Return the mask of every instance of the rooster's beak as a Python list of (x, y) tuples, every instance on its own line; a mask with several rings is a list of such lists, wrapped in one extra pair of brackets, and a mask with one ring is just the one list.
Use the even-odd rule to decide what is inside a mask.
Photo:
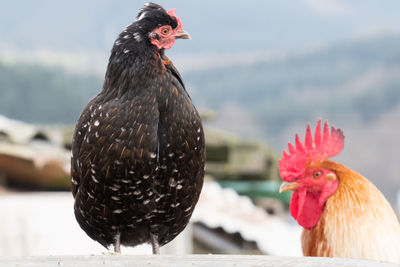
[(292, 190), (296, 190), (299, 186), (299, 184), (295, 182), (283, 182), (280, 187), (279, 189), (279, 193), (280, 193)]
[(191, 39), (191, 37), (188, 33), (183, 30), (179, 30), (177, 34), (175, 35), (175, 39)]

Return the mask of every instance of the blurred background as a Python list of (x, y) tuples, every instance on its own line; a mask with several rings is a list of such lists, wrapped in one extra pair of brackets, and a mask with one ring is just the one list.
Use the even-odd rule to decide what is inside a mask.
[[(164, 249), (164, 253), (242, 253), (280, 255), (300, 255), (300, 229), (287, 213), (290, 195), (278, 195), (279, 181), (277, 162), (288, 141), (292, 142), (297, 131), (303, 138), (307, 121), (313, 125), (321, 118), (342, 129), (346, 137), (345, 148), (336, 160), (369, 178), (384, 194), (399, 215), (400, 205), (400, 27), (400, 2), (393, 0), (384, 1), (358, 0), (240, 1), (160, 1), (166, 9), (176, 8), (184, 29), (192, 35), (192, 41), (178, 41), (167, 54), (181, 73), (191, 97), (202, 114), (206, 129), (207, 151), (207, 181), (190, 226), (177, 240)], [(103, 253), (105, 249), (93, 241), (80, 229), (73, 216), (73, 199), (69, 191), (69, 163), (71, 140), (74, 125), (85, 104), (100, 91), (111, 47), (118, 34), (134, 20), (139, 9), (145, 2), (100, 0), (76, 1), (23, 0), (3, 3), (0, 15), (0, 256)], [(129, 253), (150, 253), (151, 249), (145, 246), (134, 250), (122, 250)]]

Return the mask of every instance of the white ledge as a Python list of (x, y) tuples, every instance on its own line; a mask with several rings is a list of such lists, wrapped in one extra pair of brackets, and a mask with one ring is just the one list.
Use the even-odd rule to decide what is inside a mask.
[(234, 266), (241, 267), (283, 266), (287, 267), (296, 266), (310, 267), (325, 266), (346, 266), (350, 267), (361, 266), (381, 267), (400, 266), (392, 263), (354, 259), (332, 258), (306, 257), (289, 257), (238, 255), (137, 255), (94, 255), (92, 256), (53, 256), (31, 257), (13, 257), (0, 259), (0, 266), (28, 266), (38, 266), (43, 267), (52, 266), (60, 266), (67, 267), (71, 266), (78, 267), (107, 266), (132, 267), (138, 266), (157, 267), (168, 267), (172, 266), (177, 267), (189, 266), (220, 267)]

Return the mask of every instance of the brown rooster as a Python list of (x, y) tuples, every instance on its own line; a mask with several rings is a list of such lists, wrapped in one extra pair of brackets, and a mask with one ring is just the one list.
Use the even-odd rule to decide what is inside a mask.
[(280, 188), (280, 192), (294, 190), (290, 205), (290, 213), (299, 224), (304, 228), (302, 236), (302, 249), (305, 256), (362, 258), (400, 263), (400, 226), (395, 214), (389, 203), (378, 189), (369, 181), (359, 174), (342, 165), (327, 159), (340, 153), (344, 146), (344, 137), (342, 131), (333, 127), (329, 130), (328, 123), (325, 122), (322, 137), (321, 134), (321, 119), (316, 125), (314, 141), (308, 124), (304, 144), (300, 140), (300, 136), (296, 135), (295, 147), (289, 142), (289, 154), (284, 150), (279, 163), (280, 174), (284, 181)]

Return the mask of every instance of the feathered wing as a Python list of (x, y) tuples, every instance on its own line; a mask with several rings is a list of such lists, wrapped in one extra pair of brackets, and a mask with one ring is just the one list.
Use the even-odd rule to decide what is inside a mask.
[(82, 172), (80, 170), (80, 163), (78, 155), (80, 154), (82, 143), (86, 135), (87, 129), (87, 122), (89, 121), (90, 117), (89, 107), (96, 105), (97, 97), (93, 98), (87, 105), (84, 110), (81, 114), (76, 125), (74, 133), (72, 142), (71, 157), (71, 190), (74, 197), (75, 197), (81, 183)]
[[(109, 176), (114, 174), (115, 178), (126, 176), (135, 170), (122, 170), (117, 165), (132, 166), (136, 166), (136, 177), (140, 174), (139, 170), (153, 172), (149, 169), (158, 167), (154, 163), (156, 160), (154, 155), (157, 151), (157, 141), (158, 143), (157, 131), (159, 116), (156, 101), (148, 101), (138, 97), (136, 101), (126, 101), (122, 103), (115, 99), (101, 104), (102, 97), (100, 94), (90, 102), (82, 113), (77, 125), (74, 136), (74, 145), (72, 149), (71, 176), (76, 182), (72, 182), (74, 196), (76, 194), (81, 183), (86, 179), (91, 180), (92, 176), (101, 178), (114, 178)], [(143, 166), (146, 162), (155, 167)], [(110, 168), (105, 169), (106, 165)]]
[[(82, 228), (94, 239), (106, 246), (113, 241), (113, 229), (102, 229), (110, 226), (103, 223), (113, 221), (115, 225), (130, 224), (138, 218), (145, 218), (154, 208), (154, 200), (155, 194), (150, 194), (153, 185), (156, 178), (159, 165), (157, 161), (158, 141), (157, 135), (159, 118), (156, 96), (144, 95), (129, 101), (120, 102), (118, 98), (102, 103), (102, 95), (98, 95), (95, 99), (91, 101), (84, 111), (79, 121), (76, 129), (71, 171), (73, 180), (73, 193), (76, 199), (75, 206), (75, 215)], [(148, 237), (136, 236), (131, 238), (139, 243)], [(146, 188), (149, 192), (143, 192), (142, 188)]]
[(159, 176), (159, 183), (154, 186), (157, 192), (164, 192), (160, 195), (164, 198), (156, 209), (167, 211), (156, 215), (157, 222), (160, 226), (158, 230), (160, 234), (160, 244), (165, 244), (171, 240), (184, 229), (188, 222), (196, 204), (202, 187), (204, 173), (205, 155), (205, 143), (203, 130), (199, 114), (191, 102), (190, 98), (185, 89), (179, 74), (171, 62), (165, 62), (166, 71), (158, 83), (159, 87), (160, 100), (162, 99), (159, 104), (160, 112), (160, 118), (158, 131), (159, 151), (159, 161), (160, 165)]

